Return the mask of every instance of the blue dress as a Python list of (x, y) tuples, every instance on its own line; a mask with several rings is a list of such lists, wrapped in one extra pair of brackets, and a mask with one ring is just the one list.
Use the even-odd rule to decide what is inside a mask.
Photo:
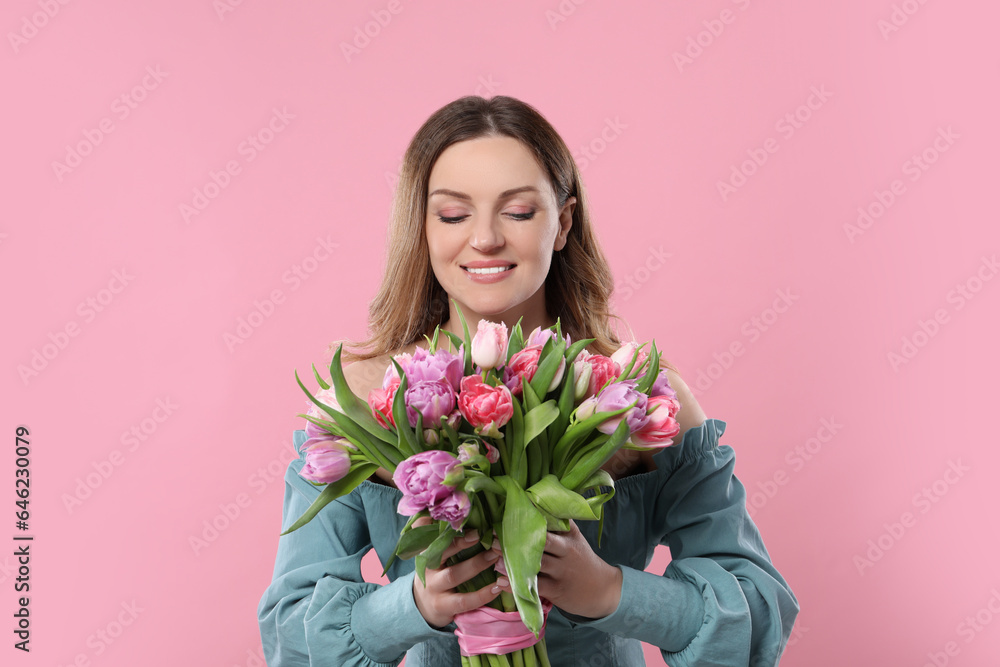
[[(795, 596), (771, 561), (758, 530), (745, 509), (745, 489), (734, 473), (734, 449), (718, 443), (727, 423), (711, 418), (686, 431), (681, 442), (653, 454), (658, 469), (616, 480), (614, 497), (605, 505), (605, 531), (598, 549), (595, 520), (576, 523), (597, 554), (623, 572), (621, 600), (613, 614), (596, 620), (577, 617), (552, 608), (544, 635), (553, 667), (632, 667), (646, 665), (640, 640), (657, 646), (670, 667), (777, 665), (800, 607)], [(361, 559), (373, 547), (383, 565), (391, 555), (407, 518), (396, 513), (400, 490), (366, 480), (349, 494), (327, 505), (310, 523), (279, 540), (273, 579), (258, 605), (258, 620), (268, 666), (363, 667), (398, 665), (405, 655), (407, 667), (460, 667), (460, 654), (451, 624), (442, 630), (430, 626), (419, 613), (412, 596), (414, 561), (397, 559), (386, 574), (391, 583), (383, 585), (363, 581)], [(298, 475), (304, 459), (292, 460), (286, 473), (282, 531), (296, 521), (320, 491)], [(658, 543), (669, 547), (672, 559), (662, 575), (645, 572)], [(307, 438), (301, 429), (293, 435), (296, 451)]]

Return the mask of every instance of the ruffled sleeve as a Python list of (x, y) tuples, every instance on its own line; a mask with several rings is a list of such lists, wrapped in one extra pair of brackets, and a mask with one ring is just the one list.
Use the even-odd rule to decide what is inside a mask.
[(687, 430), (681, 443), (653, 455), (663, 480), (651, 517), (652, 527), (660, 533), (659, 543), (669, 546), (672, 559), (662, 576), (620, 565), (624, 575), (619, 606), (610, 616), (577, 624), (636, 639), (658, 646), (665, 661), (673, 667), (724, 667), (777, 665), (800, 608), (794, 593), (772, 563), (759, 532), (746, 510), (744, 487), (734, 474), (735, 456), (732, 448), (718, 443), (727, 423), (709, 418), (702, 424)]
[[(432, 637), (450, 637), (452, 633), (430, 627), (417, 608), (412, 594), (413, 572), (405, 575), (386, 585), (364, 582), (361, 571), (362, 558), (372, 545), (360, 492), (356, 489), (353, 493), (330, 503), (310, 522), (293, 533), (280, 537), (272, 582), (265, 591), (258, 607), (258, 619), (265, 656), (270, 667), (397, 666), (409, 648)], [(301, 458), (291, 462), (285, 476), (282, 530), (287, 529), (308, 507), (321, 490), (298, 475), (303, 462)], [(305, 439), (304, 430), (293, 433), (296, 451)]]

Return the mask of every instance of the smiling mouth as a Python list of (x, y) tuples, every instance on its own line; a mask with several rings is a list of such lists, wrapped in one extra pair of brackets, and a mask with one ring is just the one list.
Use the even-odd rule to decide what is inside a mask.
[(474, 268), (462, 267), (467, 272), (479, 275), (486, 275), (499, 273), (510, 270), (516, 266), (512, 264), (505, 267)]

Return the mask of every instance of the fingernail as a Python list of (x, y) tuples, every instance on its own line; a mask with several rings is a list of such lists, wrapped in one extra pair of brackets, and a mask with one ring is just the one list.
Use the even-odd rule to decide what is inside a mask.
[(498, 576), (497, 582), (498, 586), (502, 587), (506, 587), (509, 586), (509, 581), (507, 577), (503, 576), (499, 577)]
[(486, 555), (486, 559), (488, 562), (492, 562), (496, 560), (500, 557), (500, 554), (494, 551), (489, 551)]
[(501, 590), (500, 587), (501, 586), (496, 585), (491, 589), (491, 593), (495, 594), (499, 592)]
[(473, 542), (478, 541), (479, 537), (477, 530), (473, 529), (464, 535), (464, 540), (467, 542)]

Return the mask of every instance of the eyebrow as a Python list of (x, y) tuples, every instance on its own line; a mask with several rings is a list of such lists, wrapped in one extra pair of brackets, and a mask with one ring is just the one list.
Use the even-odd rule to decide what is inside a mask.
[[(460, 199), (471, 201), (471, 198), (468, 194), (444, 188), (439, 188), (429, 194), (428, 198), (438, 194), (451, 196)], [(523, 186), (517, 188), (506, 190), (499, 194), (499, 199), (505, 199), (519, 193), (528, 191), (535, 192), (539, 192), (538, 188), (531, 186)]]

